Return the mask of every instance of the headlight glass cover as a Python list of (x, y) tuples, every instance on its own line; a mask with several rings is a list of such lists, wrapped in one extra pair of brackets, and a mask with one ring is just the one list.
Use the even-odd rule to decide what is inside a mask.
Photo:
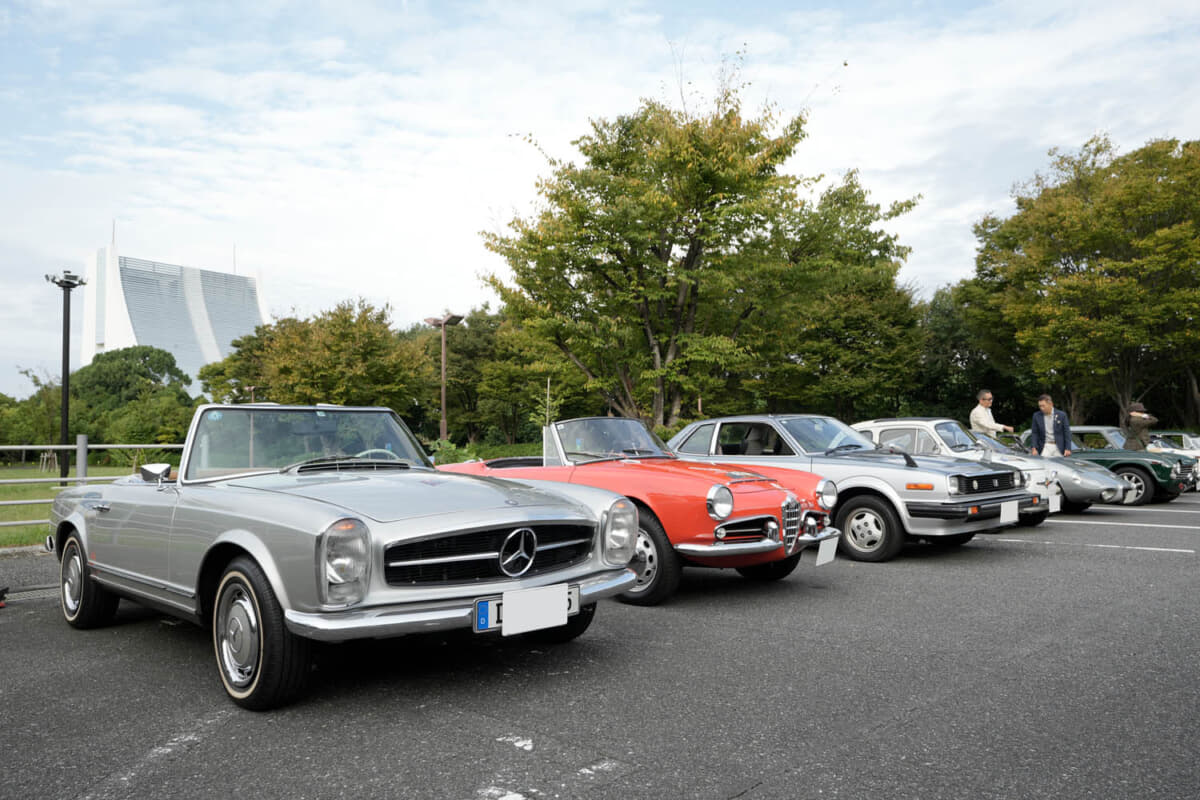
[(638, 512), (636, 506), (629, 500), (622, 498), (614, 502), (605, 514), (603, 522), (603, 538), (602, 557), (605, 562), (614, 566), (626, 566), (634, 555), (638, 532)]
[(719, 521), (727, 519), (733, 513), (734, 502), (733, 495), (730, 489), (724, 485), (717, 484), (712, 486), (707, 494), (706, 503), (708, 514), (714, 519)]
[(834, 507), (838, 498), (838, 490), (836, 484), (831, 480), (823, 479), (818, 482), (816, 491), (817, 497), (817, 501), (820, 507), (828, 511)]
[(370, 541), (369, 532), (365, 524), (359, 520), (349, 518), (336, 521), (322, 534), (318, 550), (318, 583), (321, 589), (323, 604), (331, 606), (349, 606), (361, 601), (365, 596), (370, 576)]

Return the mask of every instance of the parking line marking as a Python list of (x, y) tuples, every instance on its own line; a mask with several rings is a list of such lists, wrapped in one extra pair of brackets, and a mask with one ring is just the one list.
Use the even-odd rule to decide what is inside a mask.
[(1126, 527), (1133, 526), (1141, 528), (1152, 528), (1175, 529), (1195, 531), (1200, 531), (1200, 526), (1192, 525), (1177, 525), (1150, 523), (1122, 522), (1105, 522), (1085, 520), (1064, 520), (1052, 519), (1051, 521), (1057, 524), (1071, 524), (1095, 526), (1113, 526)]
[(1188, 549), (1147, 547), (1141, 546), (1131, 546), (1100, 544), (1042, 541), (1037, 540), (1023, 539), (995, 538), (994, 541), (1018, 543), (1028, 543), (1046, 545), (1054, 545), (1097, 548), (1102, 549), (1136, 550), (1141, 551), (1160, 552), (1196, 555), (1196, 550)]
[[(1160, 508), (1150, 509), (1157, 513), (1171, 513), (1194, 514), (1200, 515), (1200, 508)], [(1134, 512), (1139, 509), (1144, 509), (1144, 507), (1127, 506), (1129, 507), (1113, 505), (1113, 507), (1100, 509), (1101, 513), (1111, 513)]]
[(207, 738), (211, 733), (234, 714), (233, 709), (226, 708), (215, 712), (197, 721), (190, 730), (186, 730), (174, 736), (164, 744), (154, 747), (142, 757), (122, 772), (114, 772), (91, 787), (82, 796), (83, 800), (107, 800), (107, 798), (126, 797), (137, 793), (136, 788), (138, 779), (158, 765), (179, 751), (188, 749)]

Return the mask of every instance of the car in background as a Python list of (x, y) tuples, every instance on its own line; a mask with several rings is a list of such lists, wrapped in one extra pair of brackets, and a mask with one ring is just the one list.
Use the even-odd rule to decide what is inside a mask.
[(626, 497), (585, 486), (524, 484), (437, 472), (401, 419), (391, 409), (247, 404), (200, 406), (194, 414), (177, 474), (169, 464), (150, 464), (110, 485), (64, 488), (53, 502), (46, 545), (60, 560), (60, 603), (67, 624), (86, 629), (110, 622), (122, 597), (209, 627), (219, 676), (229, 697), (239, 706), (262, 711), (296, 698), (309, 678), (312, 642), (384, 637), (461, 628), (484, 634), (529, 634), (556, 643), (580, 636), (592, 622), (598, 600), (625, 591), (636, 579), (628, 567), (637, 539), (637, 510)]
[(1036, 459), (1053, 461), (1057, 473), (1057, 479), (1063, 494), (1062, 507), (1065, 512), (1080, 513), (1096, 503), (1123, 504), (1131, 487), (1127, 480), (1103, 466), (1082, 459), (1060, 456), (1047, 459), (1043, 456), (1033, 456), (1014, 433), (1000, 432), (993, 436), (972, 431), (972, 435), (978, 443), (996, 453), (1020, 455)]
[[(1124, 502), (1129, 505), (1142, 505), (1152, 501), (1169, 502), (1194, 485), (1196, 474), (1196, 460), (1185, 456), (1139, 450), (1122, 450), (1125, 438), (1116, 426), (1082, 426), (1072, 426), (1072, 448), (1071, 457), (1089, 461), (1105, 467), (1127, 480), (1131, 486)], [(1031, 431), (1027, 430), (1021, 433), (1021, 442), (1028, 446), (1031, 439)]]
[(831, 525), (830, 512), (837, 500), (837, 485), (814, 474), (790, 475), (787, 489), (771, 478), (743, 469), (691, 463), (678, 458), (637, 419), (609, 417), (592, 417), (555, 422), (543, 430), (543, 456), (502, 458), (440, 466), (445, 471), (527, 480), (555, 481), (599, 487), (625, 495), (638, 506), (639, 518), (636, 552), (630, 565), (638, 579), (620, 598), (633, 604), (652, 605), (664, 601), (677, 590), (683, 565), (730, 568), (753, 580), (778, 580), (794, 571), (805, 548), (818, 547), (817, 566), (832, 560), (840, 532)]
[(1058, 485), (1058, 466), (1042, 460), (1016, 454), (1000, 454), (976, 441), (975, 435), (958, 421), (948, 418), (903, 417), (899, 418), (881, 418), (855, 423), (852, 427), (870, 438), (882, 448), (896, 447), (914, 455), (939, 456), (965, 459), (989, 464), (1002, 463), (1024, 472), (1027, 488), (1037, 496), (1037, 502), (1019, 515), (1018, 524), (1029, 527), (1041, 524), (1051, 514), (1061, 510), (1062, 492)]
[[(1151, 430), (1150, 435), (1151, 444), (1146, 449), (1152, 452), (1163, 452), (1200, 459), (1200, 435), (1185, 431), (1165, 431)], [(1193, 481), (1193, 490), (1200, 488), (1200, 481)]]
[(851, 559), (876, 562), (894, 558), (907, 540), (920, 539), (942, 547), (963, 545), (978, 533), (998, 530), (1017, 523), (1021, 512), (1035, 506), (1039, 499), (1026, 489), (1024, 473), (1010, 466), (936, 457), (914, 456), (899, 450), (882, 450), (860, 433), (834, 417), (815, 414), (729, 416), (693, 422), (673, 437), (668, 444), (681, 458), (715, 464), (737, 465), (784, 481), (789, 471), (801, 470), (818, 474), (838, 482), (839, 497), (833, 523), (841, 530), (840, 551)]

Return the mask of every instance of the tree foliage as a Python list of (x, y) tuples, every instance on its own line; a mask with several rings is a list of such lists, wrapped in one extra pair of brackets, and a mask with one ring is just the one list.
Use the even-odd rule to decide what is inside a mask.
[(763, 302), (744, 287), (762, 283), (787, 260), (776, 233), (800, 204), (795, 191), (802, 182), (779, 171), (803, 136), (803, 116), (788, 119), (774, 131), (776, 121), (769, 112), (757, 119), (744, 119), (736, 93), (726, 88), (707, 115), (693, 115), (647, 100), (634, 114), (593, 122), (591, 132), (574, 142), (584, 159), (581, 165), (551, 160), (552, 175), (538, 184), (547, 208), (533, 219), (514, 219), (509, 236), (486, 234), (486, 245), (506, 259), (513, 273), (514, 285), (491, 279), (513, 317), (560, 350), (586, 376), (589, 388), (600, 392), (609, 406), (622, 415), (644, 417), (656, 424), (677, 421), (685, 393), (698, 377), (747, 365), (747, 351), (737, 341), (737, 325)]
[(996, 291), (995, 304), (1014, 331), (1015, 343), (1028, 351), (1033, 370), (1048, 384), (1069, 388), (1077, 397), (1073, 417), (1082, 416), (1088, 398), (1105, 397), (1120, 409), (1143, 396), (1151, 387), (1183, 370), (1195, 376), (1195, 356), (1200, 342), (1200, 142), (1154, 141), (1127, 155), (1118, 155), (1106, 137), (1095, 137), (1074, 154), (1052, 150), (1051, 170), (1016, 190), (1017, 213), (1006, 219), (986, 218), (975, 228), (980, 244), (976, 276)]
[(390, 307), (377, 308), (361, 299), (356, 302), (345, 301), (308, 319), (288, 317), (258, 328), (254, 334), (235, 341), (235, 349), (224, 361), (204, 366), (199, 373), (205, 389), (223, 401), (246, 402), (254, 400), (307, 404), (324, 402), (345, 405), (385, 405), (403, 413), (415, 404), (430, 402), (436, 376), (420, 342), (399, 336), (390, 326)]

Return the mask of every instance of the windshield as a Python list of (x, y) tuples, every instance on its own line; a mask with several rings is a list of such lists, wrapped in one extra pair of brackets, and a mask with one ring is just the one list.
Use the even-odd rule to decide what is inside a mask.
[(868, 438), (835, 418), (819, 416), (786, 418), (782, 420), (783, 426), (805, 452), (822, 452), (836, 449), (848, 452), (859, 450), (875, 450), (875, 445)]
[(357, 458), (429, 466), (423, 450), (399, 418), (387, 409), (301, 408), (246, 406), (224, 406), (207, 409), (198, 421), (185, 472), (185, 480), (196, 480), (232, 474), (278, 469), (301, 462), (317, 459)]
[(638, 420), (627, 418), (606, 418), (579, 419), (555, 423), (553, 427), (566, 458), (572, 463), (619, 458), (674, 457), (666, 448), (664, 444)]
[(936, 424), (935, 429), (940, 439), (948, 445), (952, 451), (960, 452), (972, 449), (976, 446), (976, 435), (968, 431), (959, 422), (948, 421)]

